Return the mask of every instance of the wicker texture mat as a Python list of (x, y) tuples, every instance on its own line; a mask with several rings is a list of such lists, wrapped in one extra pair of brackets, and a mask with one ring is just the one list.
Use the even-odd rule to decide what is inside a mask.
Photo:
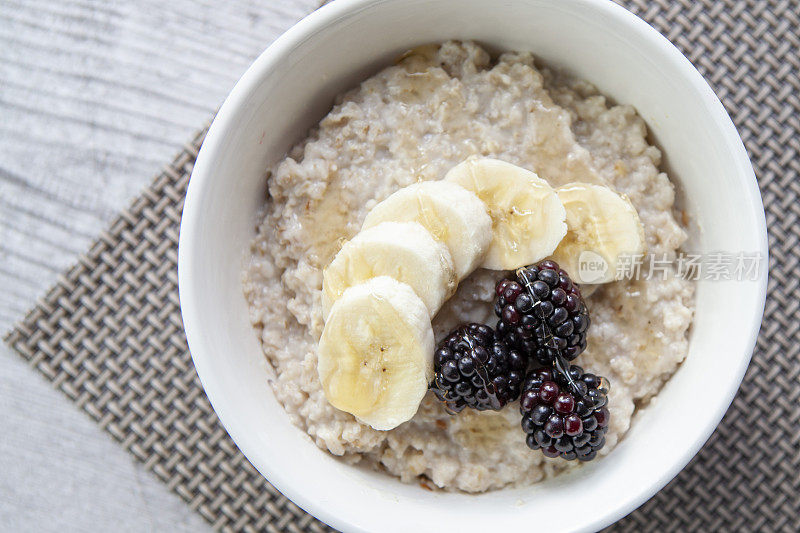
[[(324, 531), (328, 528), (287, 500), (259, 475), (230, 440), (205, 397), (188, 353), (179, 310), (176, 268), (179, 220), (186, 186), (203, 134), (198, 134), (142, 195), (112, 225), (5, 340), (215, 527), (223, 530)], [(771, 247), (771, 282), (764, 323), (755, 356), (737, 398), (717, 431), (690, 465), (658, 495), (613, 527), (625, 531), (800, 531), (800, 287), (798, 282), (800, 233), (800, 45), (797, 1), (636, 0), (623, 3), (674, 41), (710, 81), (736, 122), (755, 165), (766, 207)]]

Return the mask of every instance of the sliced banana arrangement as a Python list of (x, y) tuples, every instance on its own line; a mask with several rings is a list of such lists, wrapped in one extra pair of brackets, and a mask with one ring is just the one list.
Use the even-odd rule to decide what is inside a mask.
[(628, 199), (603, 186), (574, 183), (555, 190), (535, 173), (503, 161), (486, 158), (470, 158), (450, 170), (442, 181), (419, 182), (399, 190), (378, 204), (368, 213), (360, 232), (342, 248), (323, 273), (322, 304), (325, 325), (318, 349), (318, 372), (327, 400), (333, 405), (378, 430), (389, 430), (414, 417), (432, 377), (434, 342), (431, 319), (454, 293), (458, 283), (479, 267), (496, 270), (513, 270), (551, 256), (581, 283), (603, 283), (614, 280), (619, 254), (643, 252), (644, 234), (638, 215)]

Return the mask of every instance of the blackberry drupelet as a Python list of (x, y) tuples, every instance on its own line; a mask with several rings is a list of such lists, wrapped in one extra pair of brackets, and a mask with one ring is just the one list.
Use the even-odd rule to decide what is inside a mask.
[(505, 342), (495, 338), (493, 330), (487, 325), (473, 323), (461, 326), (450, 333), (441, 343), (434, 354), (434, 381), (430, 387), (439, 399), (445, 403), (450, 411), (459, 412), (466, 407), (482, 410), (500, 410), (508, 403), (517, 399), (527, 365), (527, 360), (518, 351), (509, 349)]
[(512, 348), (519, 350), (522, 354), (544, 366), (553, 365), (557, 352), (570, 362), (586, 349), (586, 334), (591, 321), (578, 286), (572, 282), (568, 274), (552, 261), (547, 260), (534, 265), (517, 270), (516, 279), (501, 279), (496, 286), (497, 299), (494, 312), (500, 319), (496, 328), (497, 336), (505, 341)]
[(570, 365), (566, 375), (555, 369), (543, 368), (534, 370), (527, 375), (521, 392), (520, 411), (523, 416), (521, 425), (527, 435), (526, 442), (531, 449), (541, 449), (546, 457), (561, 457), (567, 460), (591, 461), (605, 444), (605, 434), (608, 428), (609, 412), (606, 406), (609, 384), (605, 379), (584, 371), (578, 366)]

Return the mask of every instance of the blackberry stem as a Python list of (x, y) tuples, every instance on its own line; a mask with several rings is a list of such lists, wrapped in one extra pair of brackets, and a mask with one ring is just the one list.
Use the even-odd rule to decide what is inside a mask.
[[(483, 383), (485, 391), (491, 400), (493, 409), (501, 409), (501, 403), (497, 395), (497, 391), (493, 383), (488, 378), (488, 373), (483, 364), (476, 360), (476, 373), (481, 379)], [(475, 345), (472, 339), (468, 335), (465, 339), (472, 350), (475, 350)]]
[(534, 302), (534, 309), (538, 309), (539, 318), (545, 332), (546, 338), (545, 343), (547, 347), (555, 351), (554, 362), (554, 369), (562, 375), (575, 395), (583, 399), (588, 399), (581, 392), (574, 380), (568, 371), (570, 365), (565, 358), (556, 344), (549, 326), (544, 315), (540, 307), (541, 301), (535, 294), (532, 287), (532, 282), (528, 276), (526, 268), (521, 267), (516, 270), (516, 277), (523, 282), (523, 285)]

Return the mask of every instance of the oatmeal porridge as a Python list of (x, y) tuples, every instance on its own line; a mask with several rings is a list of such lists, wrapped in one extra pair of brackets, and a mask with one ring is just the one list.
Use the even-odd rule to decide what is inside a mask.
[[(315, 129), (268, 172), (269, 196), (244, 274), (244, 292), (267, 359), (275, 369), (274, 392), (292, 420), (322, 448), (348, 462), (368, 465), (410, 482), (422, 476), (440, 488), (475, 492), (533, 483), (576, 465), (529, 450), (520, 429), (521, 411), (513, 404), (500, 411), (465, 411), (450, 417), (430, 391), (411, 420), (388, 431), (378, 431), (328, 403), (317, 371), (318, 345), (324, 327), (322, 295), (323, 273), (345, 241), (357, 235), (370, 209), (399, 189), (420, 181), (441, 180), (449, 170), (470, 156), (492, 157), (532, 171), (555, 188), (574, 182), (604, 185), (627, 196), (639, 214), (648, 253), (674, 255), (687, 237), (675, 215), (675, 190), (667, 175), (659, 170), (661, 152), (648, 143), (646, 125), (631, 106), (612, 104), (591, 85), (537, 68), (531, 53), (506, 53), (494, 59), (476, 43), (451, 42), (419, 48), (341, 96)], [(651, 399), (686, 356), (694, 290), (692, 282), (672, 276), (660, 279), (616, 281), (583, 289), (592, 324), (588, 332), (588, 347), (574, 362), (608, 378), (612, 385), (608, 397), (610, 423), (600, 455), (608, 454), (627, 431), (637, 408)], [(460, 282), (457, 289), (432, 320), (437, 342), (463, 322), (494, 324), (495, 283), (506, 273), (479, 268)]]

